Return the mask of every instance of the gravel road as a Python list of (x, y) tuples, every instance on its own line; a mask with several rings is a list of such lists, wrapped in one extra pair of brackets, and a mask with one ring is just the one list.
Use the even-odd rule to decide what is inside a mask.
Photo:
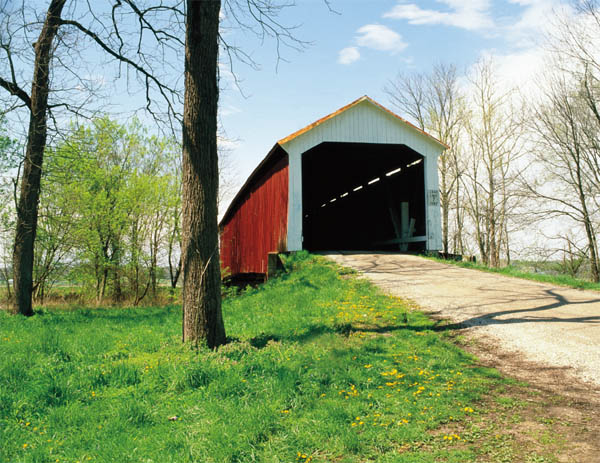
[(344, 266), (356, 269), (388, 293), (415, 301), (421, 307), (435, 316), (466, 326), (467, 330), (485, 338), (492, 347), (518, 356), (548, 372), (554, 370), (590, 385), (593, 389), (600, 390), (600, 293), (573, 289), (523, 280), (444, 264), (414, 256), (386, 253), (324, 253), (327, 257)]

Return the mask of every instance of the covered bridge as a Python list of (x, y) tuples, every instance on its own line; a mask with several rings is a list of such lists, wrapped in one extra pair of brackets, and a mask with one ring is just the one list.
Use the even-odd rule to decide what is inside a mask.
[(278, 141), (250, 176), (231, 203), (220, 223), (222, 265), (233, 275), (267, 273), (267, 253), (276, 251), (369, 250), (423, 251), (441, 249), (441, 235), (437, 159), (447, 146), (401, 118), (368, 97), (364, 96), (333, 113)]

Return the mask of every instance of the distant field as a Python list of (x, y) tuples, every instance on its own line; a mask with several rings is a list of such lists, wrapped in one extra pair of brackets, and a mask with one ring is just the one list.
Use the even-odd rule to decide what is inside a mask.
[(559, 273), (557, 269), (558, 265), (551, 262), (539, 263), (522, 261), (518, 261), (509, 266), (497, 268), (491, 268), (479, 263), (464, 262), (431, 258), (440, 262), (447, 263), (465, 268), (475, 269), (495, 273), (541, 282), (565, 286), (580, 289), (600, 291), (600, 283), (594, 283), (588, 280), (581, 278), (575, 278), (569, 275)]
[[(49, 292), (44, 298), (42, 303), (38, 300), (34, 298), (33, 302), (35, 308), (55, 308), (70, 309), (79, 308), (83, 306), (97, 306), (95, 294), (92, 294), (82, 286), (66, 284), (54, 285)], [(148, 290), (148, 294), (140, 301), (139, 305), (163, 305), (174, 304), (180, 300), (181, 288), (179, 287), (172, 291), (170, 285), (163, 282), (157, 288), (155, 297)], [(132, 306), (135, 299), (133, 295), (129, 293), (124, 293), (121, 301), (117, 303), (113, 301), (109, 293), (100, 305), (105, 307), (109, 305), (126, 307)], [(9, 302), (7, 296), (6, 282), (0, 282), (0, 309), (5, 308)]]
[(301, 254), (286, 264), (295, 270), (254, 290), (248, 290), (224, 301), (224, 315), (230, 343), (216, 351), (191, 351), (180, 343), (181, 318), (178, 306), (113, 309), (46, 310), (29, 319), (0, 314), (0, 462), (408, 462), (462, 462), (486, 461), (553, 462), (566, 447), (552, 420), (540, 421), (534, 432), (543, 431), (538, 439), (523, 430), (518, 417), (528, 415), (544, 418), (544, 408), (523, 387), (501, 377), (496, 371), (478, 366), (475, 360), (450, 342), (451, 333), (399, 299), (384, 296), (367, 283), (321, 259)]

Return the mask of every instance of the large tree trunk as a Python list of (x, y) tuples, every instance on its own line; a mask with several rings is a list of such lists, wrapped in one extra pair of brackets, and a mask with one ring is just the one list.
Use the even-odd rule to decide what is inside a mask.
[(183, 170), (182, 175), (183, 191), (182, 231), (183, 315), (183, 341), (196, 346), (205, 342), (209, 348), (214, 348), (226, 341), (221, 311), (221, 289), (217, 215), (218, 171), (217, 138), (217, 119), (218, 85), (217, 79), (218, 35), (220, 0), (187, 0), (184, 115), (183, 128)]
[(23, 167), (23, 176), (21, 180), (20, 195), (17, 207), (17, 219), (13, 252), (14, 286), (15, 297), (14, 301), (13, 312), (29, 316), (33, 315), (32, 302), (32, 282), (34, 246), (37, 225), (38, 207), (40, 192), (41, 171), (47, 135), (47, 119), (49, 84), (49, 71), (52, 52), (52, 44), (58, 30), (61, 14), (66, 0), (52, 0), (49, 7), (42, 31), (35, 45), (35, 58), (31, 94), (30, 120), (28, 132), (28, 139)]

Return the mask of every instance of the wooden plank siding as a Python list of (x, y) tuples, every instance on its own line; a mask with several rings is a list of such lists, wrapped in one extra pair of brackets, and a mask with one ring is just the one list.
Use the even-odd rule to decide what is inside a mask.
[(288, 161), (287, 154), (281, 157), (277, 156), (273, 161), (265, 165), (256, 173), (252, 182), (244, 187), (246, 191), (237, 197), (233, 209), (229, 210), (224, 220), (221, 224), (221, 263), (223, 270), (232, 275), (248, 273), (257, 273), (266, 274), (268, 253), (286, 249), (288, 209), (288, 186), (289, 182)]

